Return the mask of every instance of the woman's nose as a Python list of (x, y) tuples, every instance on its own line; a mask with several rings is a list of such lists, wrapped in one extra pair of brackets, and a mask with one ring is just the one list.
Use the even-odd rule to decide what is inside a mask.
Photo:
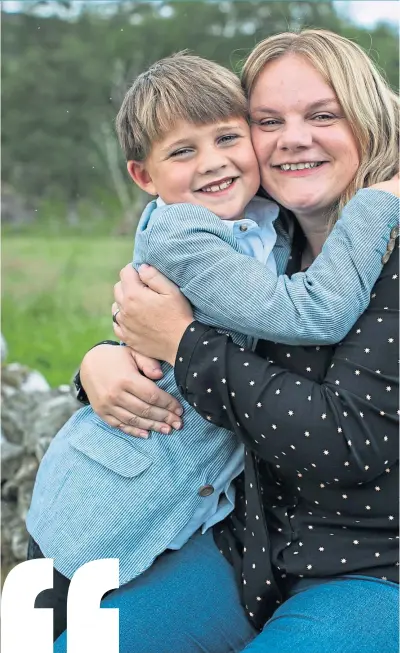
[(309, 127), (304, 123), (286, 123), (280, 134), (278, 141), (278, 147), (283, 150), (290, 150), (294, 151), (310, 147), (312, 144), (312, 133)]

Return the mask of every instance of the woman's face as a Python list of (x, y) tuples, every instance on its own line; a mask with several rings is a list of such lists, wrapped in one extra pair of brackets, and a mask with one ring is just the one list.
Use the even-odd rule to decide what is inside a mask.
[(258, 78), (250, 97), (250, 114), (252, 122), (252, 140), (260, 166), (262, 187), (278, 202), (294, 212), (296, 216), (321, 217), (326, 209), (335, 202), (352, 180), (359, 166), (359, 157), (354, 136), (333, 91), (316, 70), (306, 59), (297, 55), (285, 55), (279, 59), (268, 63)]

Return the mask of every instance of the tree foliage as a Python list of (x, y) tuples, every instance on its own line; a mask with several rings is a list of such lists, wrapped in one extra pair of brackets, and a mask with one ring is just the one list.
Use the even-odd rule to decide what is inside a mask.
[(3, 180), (20, 195), (34, 201), (40, 198), (55, 198), (71, 206), (81, 197), (95, 199), (101, 193), (116, 194), (124, 210), (131, 197), (125, 187), (124, 163), (118, 151), (113, 130), (113, 121), (122, 97), (131, 80), (150, 63), (173, 52), (188, 48), (198, 54), (236, 68), (257, 41), (273, 33), (306, 26), (327, 28), (352, 38), (370, 52), (395, 88), (398, 78), (398, 43), (395, 29), (384, 23), (371, 32), (348, 23), (338, 16), (332, 2), (224, 1), (140, 2), (133, 0), (100, 3), (82, 2), (78, 12), (74, 2), (42, 2), (26, 2), (23, 12), (13, 14), (2, 12), (3, 54), (2, 62), (3, 82)]

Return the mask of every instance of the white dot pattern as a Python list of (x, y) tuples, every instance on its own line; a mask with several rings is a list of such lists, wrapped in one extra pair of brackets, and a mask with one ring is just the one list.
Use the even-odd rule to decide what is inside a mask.
[(208, 350), (186, 332), (178, 352), (190, 362), (185, 373), (176, 369), (177, 381), (184, 389), (184, 396), (203, 415), (210, 415), (213, 422), (235, 431), (246, 445), (244, 478), (238, 479), (236, 511), (223, 523), (215, 527), (217, 543), (228, 559), (240, 570), (244, 600), (255, 624), (261, 628), (283, 597), (286, 574), (300, 578), (355, 573), (398, 581), (398, 361), (393, 352), (398, 351), (398, 256), (392, 255), (375, 285), (369, 306), (345, 339), (338, 346), (298, 347), (260, 341), (256, 353), (243, 350), (213, 329), (201, 325)]

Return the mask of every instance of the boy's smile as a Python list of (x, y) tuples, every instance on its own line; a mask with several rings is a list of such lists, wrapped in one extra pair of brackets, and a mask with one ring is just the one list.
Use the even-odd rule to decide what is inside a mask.
[(150, 194), (159, 195), (166, 204), (189, 203), (204, 206), (223, 219), (229, 220), (241, 218), (245, 207), (257, 192), (260, 182), (258, 165), (251, 142), (249, 126), (243, 118), (238, 117), (207, 125), (197, 125), (181, 121), (167, 135), (164, 139), (154, 144), (150, 153), (145, 162), (128, 162), (128, 171), (137, 184)]

